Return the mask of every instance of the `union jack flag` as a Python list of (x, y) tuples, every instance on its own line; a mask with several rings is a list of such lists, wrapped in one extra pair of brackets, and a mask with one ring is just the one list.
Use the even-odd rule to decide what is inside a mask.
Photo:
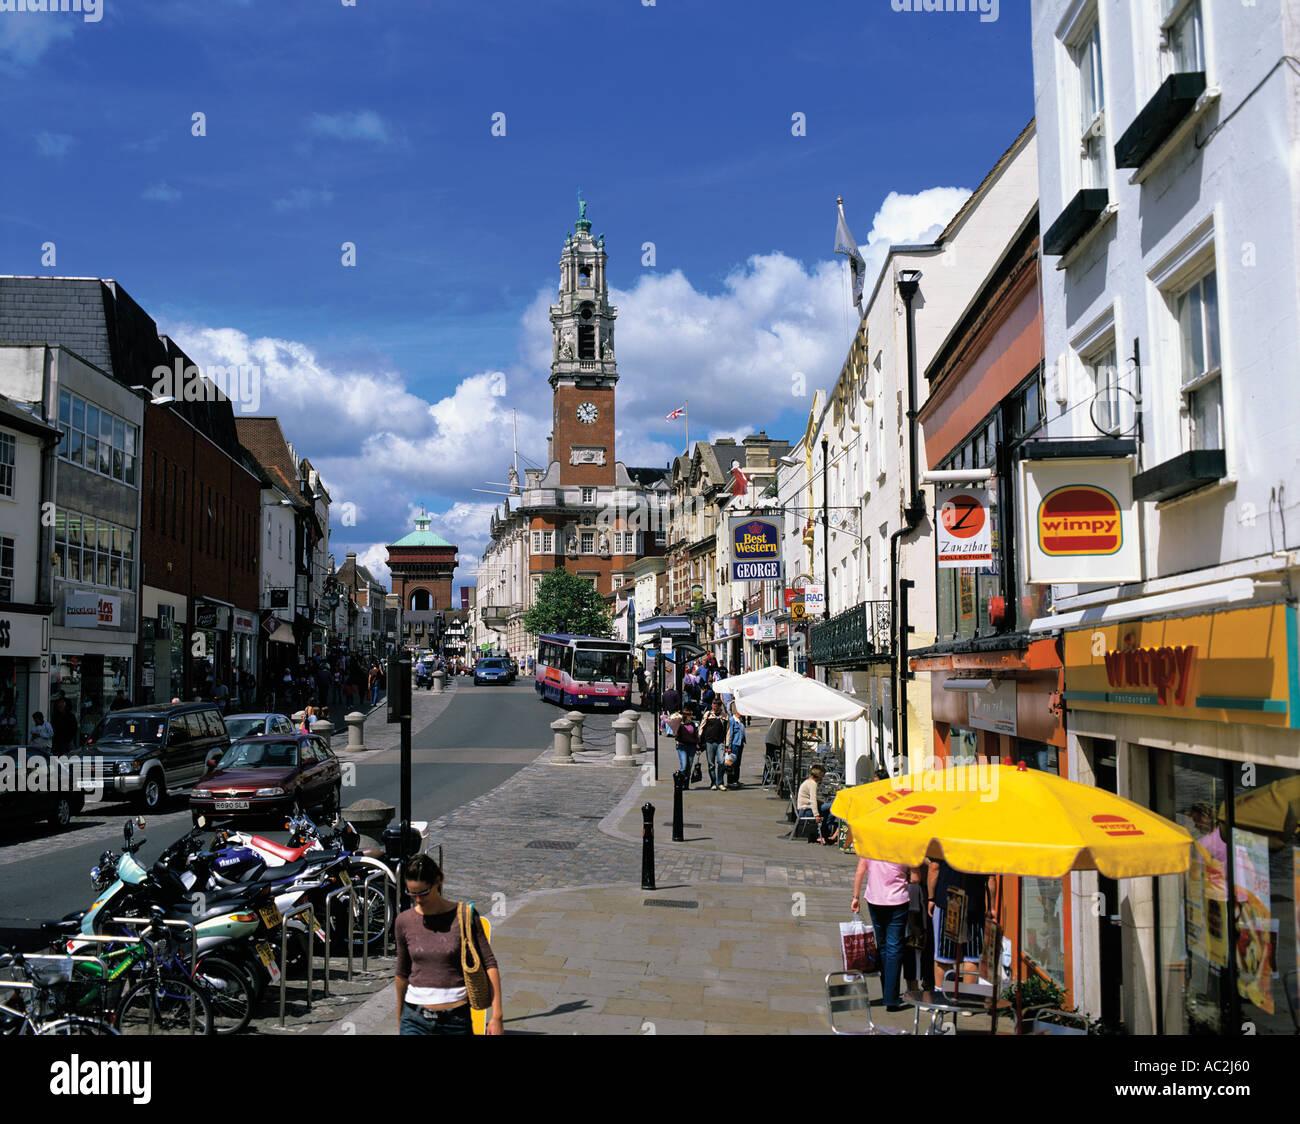
[(666, 420), (674, 420), (682, 416), (684, 412), (684, 408), (680, 408), (666, 415)]

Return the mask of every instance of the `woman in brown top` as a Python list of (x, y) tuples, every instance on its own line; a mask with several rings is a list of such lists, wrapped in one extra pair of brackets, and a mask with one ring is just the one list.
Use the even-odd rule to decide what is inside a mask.
[[(437, 863), (426, 855), (418, 855), (407, 865), (404, 876), (407, 890), (415, 905), (399, 915), (396, 924), (397, 949), (396, 984), (400, 1035), (472, 1035), (471, 1017), (461, 964), (461, 935), (456, 902), (442, 898), (443, 875)], [(492, 1001), (485, 1033), (492, 1035), (504, 1034), (499, 968), (479, 921), (473, 927), (473, 940), (492, 984)]]

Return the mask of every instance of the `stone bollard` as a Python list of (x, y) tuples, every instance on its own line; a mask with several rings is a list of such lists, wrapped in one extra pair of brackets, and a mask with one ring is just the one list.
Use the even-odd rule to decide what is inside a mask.
[(364, 743), (364, 727), (366, 715), (360, 712), (351, 712), (344, 717), (348, 727), (348, 751), (364, 751), (368, 748)]
[(332, 738), (334, 731), (334, 727), (332, 723), (325, 719), (321, 719), (311, 726), (311, 733), (324, 738), (327, 742)]
[(642, 742), (640, 726), (640, 712), (634, 709), (629, 709), (623, 712), (632, 722), (630, 741), (631, 741), (631, 753), (636, 754), (644, 752), (646, 748)]
[(635, 719), (630, 712), (625, 712), (614, 721), (613, 726), (615, 737), (615, 755), (611, 763), (617, 765), (633, 765), (637, 763), (633, 755), (632, 732), (635, 727)]
[(586, 748), (583, 737), (583, 725), (586, 715), (576, 710), (566, 713), (565, 718), (571, 723), (573, 730), (571, 748), (573, 752), (583, 752)]
[(550, 724), (554, 732), (553, 739), (553, 754), (551, 764), (563, 765), (574, 764), (570, 742), (572, 725), (567, 719), (561, 718)]
[(432, 676), (433, 684), (433, 694), (439, 694), (443, 693), (446, 679), (445, 673), (439, 670), (434, 672)]

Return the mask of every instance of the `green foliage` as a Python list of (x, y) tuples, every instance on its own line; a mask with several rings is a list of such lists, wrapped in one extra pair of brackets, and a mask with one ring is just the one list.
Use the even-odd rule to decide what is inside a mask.
[(558, 568), (545, 575), (540, 583), (535, 601), (524, 617), (524, 628), (534, 636), (546, 633), (567, 633), (605, 637), (612, 636), (612, 620), (606, 609), (603, 599), (591, 582), (564, 569)]
[[(1056, 1009), (1061, 1009), (1066, 997), (1065, 989), (1048, 979), (1035, 976), (1024, 981), (1021, 986), (1023, 1008), (1046, 1006)], [(1004, 994), (1006, 998), (1015, 1004), (1017, 985), (1013, 982), (1008, 984)]]

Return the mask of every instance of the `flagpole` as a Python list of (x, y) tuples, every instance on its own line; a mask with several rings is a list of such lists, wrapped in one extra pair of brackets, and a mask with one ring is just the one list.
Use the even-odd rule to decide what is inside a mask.
[(684, 400), (683, 415), (686, 433), (686, 450), (685, 454), (689, 460), (690, 454), (689, 429), (689, 412), (688, 410), (689, 404), (688, 400)]
[[(845, 304), (842, 308), (842, 333), (847, 340), (848, 333), (847, 308), (852, 298), (852, 284), (849, 274), (849, 260), (846, 254), (842, 266), (842, 274), (845, 280)], [(837, 196), (837, 202), (839, 221), (847, 226), (843, 211), (843, 196)]]

